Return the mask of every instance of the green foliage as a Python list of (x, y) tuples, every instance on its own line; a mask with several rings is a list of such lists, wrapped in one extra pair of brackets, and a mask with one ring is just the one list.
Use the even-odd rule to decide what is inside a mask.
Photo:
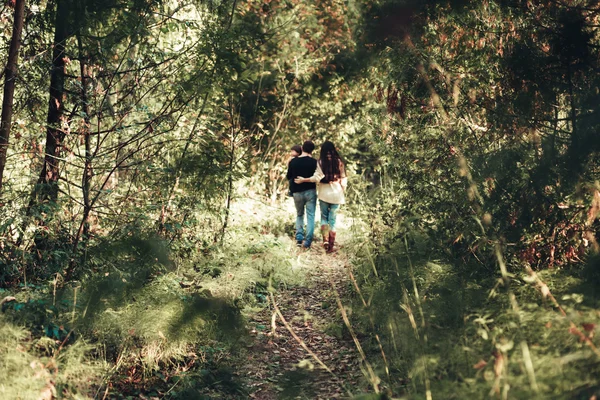
[[(353, 88), (364, 90), (357, 118), (361, 131), (359, 144), (368, 142), (368, 156), (359, 155), (362, 176), (371, 178), (369, 196), (359, 191), (352, 206), (354, 215), (363, 217), (370, 240), (355, 253), (357, 283), (362, 292), (355, 304), (355, 326), (371, 339), (365, 340), (381, 368), (379, 375), (395, 393), (409, 392), (411, 396), (426, 398), (426, 391), (443, 398), (475, 398), (507, 394), (516, 398), (562, 398), (591, 396), (599, 387), (596, 379), (597, 357), (576, 332), (595, 328), (598, 318), (591, 312), (598, 300), (580, 275), (582, 268), (588, 279), (594, 276), (597, 247), (597, 156), (596, 143), (588, 133), (597, 129), (597, 122), (587, 100), (597, 96), (595, 45), (599, 41), (593, 25), (599, 10), (587, 14), (581, 2), (565, 8), (540, 2), (530, 6), (492, 2), (424, 7), (421, 26), (390, 32), (383, 10), (402, 7), (394, 1), (366, 10), (363, 40), (371, 44), (363, 56), (363, 69)], [(548, 270), (540, 275), (558, 302), (553, 304), (543, 286), (532, 278), (533, 270)], [(381, 338), (391, 374), (386, 375), (375, 333)]]
[(266, 219), (265, 210), (254, 213), (250, 207), (254, 202), (242, 202), (240, 208), (236, 208), (236, 215), (244, 215), (244, 225), (233, 225), (231, 233), (235, 239), (227, 250), (217, 249), (201, 259), (193, 262), (194, 274), (190, 271), (188, 276), (196, 280), (201, 280), (203, 276), (211, 275), (215, 278), (203, 284), (202, 287), (210, 290), (214, 295), (237, 299), (242, 299), (250, 304), (264, 302), (267, 287), (277, 288), (280, 284), (291, 285), (296, 285), (304, 282), (304, 272), (300, 269), (299, 260), (290, 260), (289, 254), (291, 250), (292, 243), (281, 236), (289, 234), (289, 229), (285, 227), (290, 216), (277, 213)]
[(35, 357), (27, 352), (22, 346), (20, 351), (19, 347), (27, 336), (27, 332), (23, 329), (9, 323), (2, 318), (0, 327), (0, 331), (2, 339), (1, 346), (0, 370), (2, 374), (2, 383), (0, 386), (2, 396), (6, 398), (32, 398), (40, 393), (45, 385), (50, 374), (44, 369), (42, 364), (33, 365), (41, 369), (44, 373), (36, 375), (36, 370), (29, 365), (35, 360)]
[[(2, 375), (0, 382), (0, 393), (3, 398), (21, 398), (25, 399), (38, 398), (43, 394), (49, 396), (55, 396), (59, 393), (65, 398), (92, 398), (88, 381), (99, 379), (107, 367), (89, 356), (94, 348), (80, 339), (64, 348), (60, 345), (62, 341), (51, 337), (32, 338), (27, 330), (16, 325), (7, 318), (0, 316), (0, 333), (1, 337), (0, 346), (0, 371)], [(19, 312), (29, 312), (24, 309)]]
[[(425, 398), (425, 383), (427, 379), (433, 394), (445, 398), (483, 397), (489, 392), (502, 391), (505, 383), (510, 385), (510, 393), (517, 398), (543, 398), (548, 397), (569, 398), (573, 392), (578, 396), (589, 395), (600, 387), (597, 379), (598, 357), (579, 337), (575, 328), (587, 335), (595, 330), (599, 322), (594, 310), (598, 303), (597, 295), (590, 284), (565, 272), (550, 272), (540, 275), (565, 310), (566, 318), (530, 285), (528, 276), (516, 278), (512, 284), (519, 310), (512, 311), (507, 289), (493, 279), (457, 275), (446, 256), (430, 252), (431, 242), (422, 247), (415, 243), (408, 253), (400, 248), (372, 258), (374, 262), (361, 265), (356, 274), (363, 298), (369, 298), (369, 307), (363, 307), (358, 298), (354, 307), (354, 326), (371, 338), (365, 340), (371, 351), (371, 357), (383, 366), (378, 346), (373, 336), (375, 331), (381, 340), (389, 363), (390, 376), (386, 381), (395, 394), (407, 390), (417, 398)], [(531, 362), (534, 379), (527, 368)], [(418, 289), (418, 301), (413, 289), (415, 284)], [(379, 377), (386, 377), (382, 369)], [(375, 326), (368, 322), (373, 317)], [(406, 387), (407, 377), (411, 383)]]
[[(600, 191), (598, 172), (598, 27), (600, 10), (591, 2), (437, 1), (341, 1), (337, 0), (246, 2), (81, 1), (29, 2), (6, 177), (0, 199), (0, 286), (20, 290), (16, 301), (4, 304), (2, 375), (22, 392), (4, 395), (36, 396), (51, 380), (64, 397), (87, 396), (82, 369), (101, 390), (109, 382), (128, 396), (159, 395), (145, 384), (176, 398), (201, 397), (218, 387), (231, 397), (247, 395), (224, 359), (244, 337), (244, 317), (265, 306), (268, 291), (305, 282), (300, 262), (290, 257), (293, 220), (275, 209), (289, 183), (284, 179), (288, 148), (307, 139), (334, 141), (344, 156), (350, 176), (347, 213), (354, 218), (357, 238), (351, 254), (359, 289), (352, 319), (371, 358), (385, 351), (389, 376), (381, 359), (375, 364), (386, 391), (421, 398), (429, 389), (435, 398), (464, 398), (509, 395), (517, 398), (590, 397), (598, 390), (598, 361), (583, 342), (595, 331), (597, 299), (591, 284), (598, 282)], [(59, 165), (58, 200), (39, 201), (47, 177), (41, 174), (47, 128), (49, 71), (55, 31), (64, 29), (65, 92), (59, 132), (65, 135), (53, 157)], [(101, 380), (89, 352), (115, 365)], [(333, 322), (327, 331), (346, 339), (350, 333), (345, 326)], [(60, 365), (58, 369), (26, 367), (43, 359)], [(10, 11), (3, 7), (0, 20), (10, 21)], [(2, 29), (0, 37), (7, 44), (10, 30)], [(239, 207), (241, 196), (255, 199)]]
[[(303, 282), (305, 270), (300, 269), (297, 261), (290, 261), (291, 241), (284, 237), (289, 215), (278, 210), (267, 219), (264, 212), (257, 213), (252, 201), (236, 203), (235, 215), (248, 214), (248, 220), (233, 221), (225, 246), (212, 245), (183, 257), (179, 251), (171, 254), (165, 241), (155, 234), (141, 231), (145, 224), (121, 227), (112, 238), (87, 249), (88, 272), (79, 281), (63, 284), (58, 279), (39, 286), (30, 285), (15, 295), (16, 299), (3, 305), (3, 317), (8, 321), (5, 329), (21, 324), (26, 327), (22, 335), (34, 343), (30, 352), (36, 357), (52, 357), (59, 366), (57, 375), (49, 370), (47, 379), (39, 381), (42, 389), (51, 376), (55, 381), (55, 389), (64, 392), (66, 397), (93, 396), (92, 387), (103, 387), (110, 383), (115, 393), (119, 392), (126, 396), (169, 392), (172, 397), (203, 396), (215, 392), (241, 398), (246, 397), (244, 385), (234, 373), (235, 361), (250, 340), (246, 330), (246, 317), (266, 305), (269, 290)], [(181, 236), (191, 235), (197, 226), (179, 226)], [(6, 364), (21, 368), (21, 364), (10, 361)]]

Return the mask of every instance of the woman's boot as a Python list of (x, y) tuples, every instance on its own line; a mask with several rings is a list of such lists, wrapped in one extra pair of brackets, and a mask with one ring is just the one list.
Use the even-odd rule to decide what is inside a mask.
[(323, 241), (323, 246), (326, 251), (329, 249), (329, 241), (328, 243), (329, 237), (329, 227), (327, 224), (323, 224), (322, 226), (321, 224), (321, 230)]
[(336, 232), (334, 231), (330, 231), (329, 233), (329, 237), (327, 253), (331, 253), (334, 252), (334, 245), (336, 236)]

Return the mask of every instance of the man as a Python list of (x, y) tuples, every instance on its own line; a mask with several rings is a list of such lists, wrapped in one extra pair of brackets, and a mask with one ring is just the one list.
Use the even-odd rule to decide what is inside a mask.
[[(291, 160), (288, 167), (287, 178), (291, 183), (291, 189), (297, 214), (296, 223), (296, 239), (297, 245), (306, 249), (310, 248), (313, 238), (317, 195), (315, 182), (307, 182), (298, 184), (293, 181), (297, 177), (302, 177), (313, 176), (317, 167), (317, 160), (311, 157), (315, 146), (312, 141), (305, 141), (302, 146), (302, 152), (300, 156)], [(307, 216), (306, 227), (306, 234), (304, 230), (304, 215), (305, 211)]]

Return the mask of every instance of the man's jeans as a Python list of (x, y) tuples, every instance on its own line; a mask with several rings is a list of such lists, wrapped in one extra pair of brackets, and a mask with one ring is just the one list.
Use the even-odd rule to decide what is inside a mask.
[[(302, 191), (304, 192), (293, 193), (294, 203), (297, 211), (296, 226), (296, 241), (300, 242), (304, 240), (304, 247), (310, 247), (312, 243), (315, 223), (315, 216), (317, 196), (316, 189)], [(306, 209), (307, 220), (306, 235), (304, 229), (304, 215)]]

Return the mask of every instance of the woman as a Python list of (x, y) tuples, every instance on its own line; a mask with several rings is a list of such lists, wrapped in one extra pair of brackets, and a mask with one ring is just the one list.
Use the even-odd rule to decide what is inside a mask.
[(347, 179), (343, 162), (333, 143), (329, 141), (325, 141), (321, 147), (320, 155), (315, 173), (312, 177), (308, 178), (299, 177), (295, 179), (295, 183), (314, 182), (319, 182), (318, 187), (318, 196), (321, 212), (321, 230), (323, 238), (323, 245), (327, 253), (333, 252), (336, 236), (335, 226), (337, 213), (341, 204), (345, 204), (345, 197), (344, 192), (347, 186)]

